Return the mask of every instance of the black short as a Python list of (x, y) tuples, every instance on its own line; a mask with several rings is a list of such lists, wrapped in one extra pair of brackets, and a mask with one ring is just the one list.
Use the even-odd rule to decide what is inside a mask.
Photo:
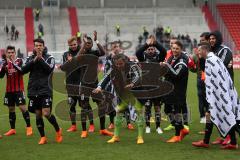
[(70, 106), (74, 106), (75, 107), (78, 101), (79, 105), (79, 107), (83, 98), (84, 101), (84, 98), (80, 96), (68, 96), (68, 103)]
[(151, 103), (152, 102), (154, 106), (161, 106), (162, 102), (161, 103), (161, 98), (157, 97), (159, 98), (155, 98), (151, 99)]
[(44, 108), (48, 108), (52, 109), (52, 97), (48, 96), (39, 96), (37, 97), (29, 97), (29, 101), (28, 110), (33, 113), (35, 113), (35, 110), (42, 110)]
[(99, 103), (100, 103), (104, 100), (102, 100), (95, 98), (92, 97), (92, 101), (98, 104)]
[[(157, 106), (161, 106), (162, 102), (161, 103), (161, 98), (153, 98), (149, 100), (147, 99), (139, 99), (139, 101), (142, 105), (149, 106), (149, 105), (152, 106), (152, 105)], [(150, 102), (150, 104), (146, 104), (149, 103)]]
[[(89, 102), (89, 100), (90, 98), (91, 97), (93, 102), (98, 103), (102, 102), (102, 100), (98, 99), (100, 97), (96, 96), (98, 97), (93, 97), (97, 95), (90, 95), (90, 96), (89, 98), (89, 96), (84, 95), (86, 94), (82, 94), (78, 97), (80, 97), (80, 101), (85, 102), (83, 103)], [(103, 97), (101, 96), (100, 96), (101, 98)], [(88, 94), (87, 93), (87, 95), (88, 95)]]
[(24, 92), (8, 92), (5, 94), (4, 101), (4, 105), (9, 106), (14, 106), (17, 105), (15, 106), (24, 105), (26, 104), (26, 100), (25, 97)]

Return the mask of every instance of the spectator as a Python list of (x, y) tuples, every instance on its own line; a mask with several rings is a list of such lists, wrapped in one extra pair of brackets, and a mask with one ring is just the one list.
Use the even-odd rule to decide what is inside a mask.
[(186, 40), (190, 41), (189, 40), (191, 41), (190, 37), (187, 33), (186, 38)]
[(192, 41), (189, 35), (187, 34), (185, 38), (185, 41), (187, 42), (184, 42), (191, 46), (192, 48)]
[(147, 30), (145, 26), (143, 28), (143, 33), (144, 41), (146, 41), (148, 37), (149, 33)]
[(182, 41), (185, 40), (185, 37), (182, 33), (181, 38)]
[(156, 38), (158, 42), (161, 42), (162, 40), (163, 31), (163, 27), (157, 27), (156, 32)]
[(179, 34), (178, 33), (177, 39), (181, 39), (181, 35)]
[(77, 42), (79, 46), (81, 45), (82, 41), (81, 42), (81, 37), (82, 33), (78, 31), (76, 35), (77, 39)]
[(40, 8), (39, 10), (38, 8), (34, 10), (35, 14), (35, 21), (39, 21), (40, 12)]
[(172, 28), (171, 30), (170, 26), (169, 26), (165, 28), (164, 33), (167, 37), (171, 37), (170, 36), (172, 32)]
[(19, 37), (19, 32), (16, 28), (14, 35), (16, 41)]
[(119, 36), (120, 36), (120, 25), (118, 24), (115, 25), (116, 35)]
[[(170, 48), (169, 44), (170, 42), (171, 36), (175, 36), (172, 33), (171, 27), (170, 29), (169, 26), (164, 29), (164, 28), (160, 26), (158, 27), (153, 29), (153, 31), (156, 35), (156, 37), (157, 41), (163, 45), (166, 49), (168, 49)], [(183, 46), (184, 51), (186, 51), (191, 52), (193, 48), (194, 43), (191, 38), (188, 34), (184, 35), (185, 34), (178, 34), (177, 37), (177, 39), (181, 41), (184, 47)], [(139, 35), (138, 39), (138, 43), (139, 42), (137, 46), (136, 45), (137, 50), (141, 45), (140, 43), (141, 41), (142, 40), (143, 42), (145, 37), (142, 37), (142, 39), (141, 38)], [(167, 28), (169, 28), (171, 35), (170, 33), (170, 37), (168, 33), (166, 36)]]
[(105, 38), (104, 38), (106, 47), (106, 49), (109, 41), (109, 35), (110, 34), (106, 33)]
[(138, 40), (139, 44), (142, 44), (143, 36), (141, 35), (139, 35)]
[(204, 0), (205, 6), (208, 6), (208, 0)]
[(193, 0), (193, 6), (196, 7), (197, 6), (196, 1), (197, 0)]
[(12, 24), (11, 27), (11, 39), (12, 41), (15, 33), (15, 30), (16, 28), (14, 24)]
[(8, 38), (9, 28), (7, 24), (6, 24), (4, 28), (5, 33), (6, 32)]
[(42, 32), (38, 32), (37, 34), (38, 38), (40, 38), (41, 39), (43, 35)]
[(194, 37), (193, 42), (193, 47), (196, 48), (197, 48), (197, 41)]
[(42, 24), (40, 23), (38, 26), (38, 31), (42, 33), (43, 36), (44, 34), (44, 28)]

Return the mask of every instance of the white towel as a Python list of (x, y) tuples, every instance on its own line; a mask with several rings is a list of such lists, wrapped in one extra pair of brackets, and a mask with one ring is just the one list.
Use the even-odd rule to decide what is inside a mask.
[(205, 67), (206, 79), (205, 81), (206, 85), (206, 97), (208, 102), (210, 106), (209, 110), (211, 114), (211, 120), (217, 127), (220, 133), (225, 137), (233, 126), (236, 124), (236, 120), (240, 120), (240, 106), (237, 93), (230, 76), (221, 59), (219, 58), (212, 52), (208, 54), (206, 61)]

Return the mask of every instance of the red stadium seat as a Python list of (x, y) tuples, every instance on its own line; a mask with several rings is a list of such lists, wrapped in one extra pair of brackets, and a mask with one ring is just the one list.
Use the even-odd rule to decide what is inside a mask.
[(240, 13), (240, 4), (218, 4), (217, 7), (218, 10), (220, 15), (222, 18), (226, 26), (236, 45), (236, 47), (239, 51), (240, 47)]

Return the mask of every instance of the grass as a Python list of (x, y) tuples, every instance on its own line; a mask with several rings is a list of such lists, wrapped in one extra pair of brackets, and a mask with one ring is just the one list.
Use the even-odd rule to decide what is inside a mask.
[[(191, 113), (190, 131), (192, 132), (181, 143), (175, 144), (167, 144), (165, 141), (173, 135), (175, 131), (169, 131), (160, 136), (154, 130), (154, 124), (152, 124), (152, 134), (144, 135), (145, 145), (136, 145), (136, 141), (137, 131), (128, 131), (124, 125), (121, 131), (121, 142), (116, 144), (107, 144), (106, 142), (110, 137), (99, 136), (98, 131), (99, 122), (96, 115), (96, 108), (94, 104), (95, 123), (97, 130), (95, 133), (89, 134), (88, 139), (80, 139), (80, 122), (78, 122), (78, 132), (72, 133), (67, 133), (66, 130), (70, 125), (69, 121), (60, 120), (58, 115), (58, 120), (60, 125), (63, 129), (64, 140), (62, 144), (57, 144), (54, 140), (55, 133), (53, 128), (45, 119), (46, 132), (49, 142), (47, 145), (41, 146), (38, 145), (39, 135), (36, 128), (34, 115), (31, 113), (31, 120), (34, 131), (34, 135), (31, 137), (25, 137), (25, 124), (21, 114), (17, 108), (17, 115), (16, 126), (17, 134), (10, 137), (5, 137), (0, 140), (0, 149), (1, 159), (8, 160), (18, 159), (31, 160), (46, 159), (50, 160), (77, 159), (105, 159), (103, 160), (112, 159), (127, 159), (129, 160), (144, 159), (150, 160), (155, 159), (168, 160), (172, 159), (185, 160), (200, 160), (204, 159), (208, 160), (213, 159), (224, 160), (228, 159), (235, 160), (239, 159), (240, 155), (240, 150), (234, 151), (219, 150), (219, 146), (212, 146), (208, 149), (201, 149), (192, 147), (191, 142), (204, 138), (197, 132), (204, 129), (204, 125), (199, 123), (199, 117), (196, 87), (196, 75), (190, 74), (189, 78), (188, 93), (188, 103)], [(8, 116), (8, 112), (7, 107), (3, 106), (3, 100), (5, 89), (5, 79), (0, 81), (0, 101), (1, 105), (0, 112), (0, 133), (2, 134), (9, 129)], [(61, 93), (62, 88), (59, 90), (54, 92), (54, 107), (60, 102), (66, 99), (66, 94)], [(240, 71), (235, 71), (235, 85), (239, 94), (240, 88)], [(54, 79), (54, 87), (63, 87), (60, 82), (64, 79), (59, 77)], [(213, 140), (219, 135), (215, 129), (211, 139)], [(63, 107), (61, 112), (65, 112), (65, 115), (68, 115), (68, 111)], [(167, 121), (162, 123), (162, 129), (168, 125)], [(24, 78), (26, 83), (28, 78), (26, 75)], [(54, 108), (52, 112), (56, 112)], [(80, 110), (78, 107), (78, 113)]]

